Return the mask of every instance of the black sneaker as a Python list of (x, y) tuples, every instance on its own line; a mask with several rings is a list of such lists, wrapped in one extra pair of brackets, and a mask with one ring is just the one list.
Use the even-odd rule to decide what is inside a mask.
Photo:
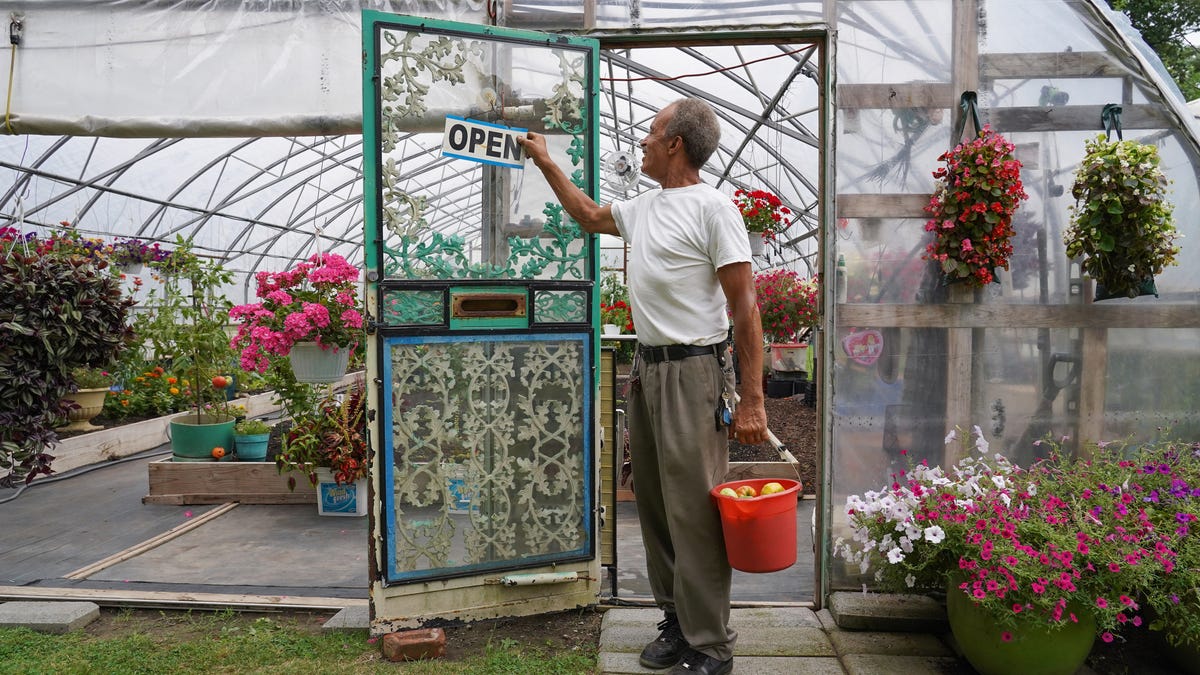
[(653, 669), (664, 669), (677, 664), (689, 646), (683, 635), (676, 615), (667, 613), (665, 619), (656, 625), (661, 632), (656, 639), (645, 646), (641, 653), (639, 661), (642, 666)]
[(718, 660), (712, 657), (692, 649), (688, 649), (685, 657), (671, 670), (669, 675), (727, 675), (733, 671), (733, 658), (723, 661)]

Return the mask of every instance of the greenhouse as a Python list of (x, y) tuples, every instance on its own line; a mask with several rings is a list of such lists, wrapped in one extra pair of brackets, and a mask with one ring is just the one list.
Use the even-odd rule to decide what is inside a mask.
[[(796, 0), (791, 2), (371, 0), (328, 2), (0, 1), (9, 22), (11, 59), (0, 154), (0, 253), (6, 264), (0, 308), (1, 500), (62, 471), (147, 451), (75, 426), (56, 449), (54, 414), (31, 409), (16, 367), (36, 351), (48, 378), (76, 396), (78, 367), (105, 365), (103, 425), (155, 419), (229, 420), (226, 441), (201, 440), (191, 456), (173, 447), (185, 430), (166, 420), (150, 436), (170, 454), (149, 459), (147, 504), (313, 503), (327, 486), (356, 486), (366, 568), (359, 597), (369, 599), (372, 635), (443, 621), (543, 613), (599, 603), (654, 605), (649, 593), (620, 586), (645, 559), (617, 553), (639, 523), (623, 516), (624, 385), (637, 339), (627, 304), (630, 250), (618, 236), (585, 234), (514, 139), (534, 131), (572, 183), (602, 205), (658, 188), (641, 170), (644, 140), (660, 110), (683, 97), (707, 100), (721, 124), (720, 144), (699, 175), (732, 200), (766, 193), (784, 222), (753, 240), (770, 426), (804, 418), (812, 452), (766, 449), (781, 460), (731, 468), (728, 479), (802, 478), (795, 563), (787, 573), (754, 575), (774, 591), (733, 597), (734, 603), (826, 608), (841, 591), (928, 592), (946, 601), (944, 558), (906, 565), (952, 530), (953, 516), (918, 500), (939, 490), (965, 514), (1087, 476), (1142, 505), (1141, 568), (1171, 577), (1172, 607), (1139, 598), (1171, 621), (1200, 628), (1200, 551), (1188, 527), (1200, 514), (1200, 307), (1200, 273), (1190, 263), (1200, 228), (1200, 102), (1188, 102), (1129, 20), (1100, 0)], [(291, 425), (285, 447), (262, 458), (272, 485), (247, 487), (232, 461), (235, 416)], [(62, 311), (75, 287), (104, 295), (106, 337), (75, 335), (91, 324)], [(1104, 540), (1098, 514), (1127, 506), (1103, 502), (1069, 543), (1080, 562)], [(106, 285), (70, 271), (32, 273), (37, 258), (88, 259)], [(1038, 545), (1062, 551), (1050, 528), (1003, 538), (1036, 560)], [(308, 376), (298, 360), (313, 336), (340, 360)], [(1162, 489), (1119, 472), (1164, 451)], [(292, 310), (322, 325), (302, 337), (280, 318)], [(1114, 571), (1108, 603), (1145, 580)], [(783, 310), (763, 304), (780, 285), (796, 297)], [(1022, 584), (1014, 561), (986, 583)], [(979, 526), (1011, 534), (1029, 513)], [(1052, 579), (1075, 568), (1067, 560), (1043, 572)], [(1128, 620), (1114, 609), (1099, 626)]]

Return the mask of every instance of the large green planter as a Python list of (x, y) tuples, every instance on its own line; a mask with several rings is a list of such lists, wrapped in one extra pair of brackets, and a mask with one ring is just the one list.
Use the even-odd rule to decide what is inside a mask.
[(265, 461), (268, 453), (268, 447), (271, 434), (269, 432), (261, 434), (235, 434), (237, 461), (247, 461), (258, 462)]
[(1067, 606), (1079, 619), (1078, 623), (1068, 623), (1060, 627), (1030, 624), (1018, 630), (1012, 630), (1009, 641), (1004, 639), (1005, 629), (997, 625), (990, 613), (978, 606), (952, 582), (947, 590), (947, 614), (953, 635), (968, 662), (982, 675), (1072, 675), (1082, 666), (1091, 650), (1096, 632), (1095, 620), (1091, 613), (1079, 607)]
[(210, 415), (200, 415), (199, 420), (193, 412), (171, 420), (170, 425), (171, 443), (174, 461), (188, 462), (213, 461), (212, 451), (216, 447), (224, 448), (227, 454), (232, 451), (234, 439), (233, 429), (235, 424), (234, 418), (226, 419)]

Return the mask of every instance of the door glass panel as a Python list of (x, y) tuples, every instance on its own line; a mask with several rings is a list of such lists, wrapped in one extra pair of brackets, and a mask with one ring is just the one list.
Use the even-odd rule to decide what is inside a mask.
[(588, 334), (546, 336), (520, 335), (487, 337), (393, 338), (386, 339), (385, 381), (390, 385), (390, 405), (382, 419), (387, 450), (384, 454), (388, 541), (387, 577), (392, 581), (407, 581), (500, 568), (508, 569), (548, 562), (592, 558), (591, 481), (586, 471), (593, 461), (587, 427), (592, 400), (584, 375), (592, 370)]
[[(379, 104), (381, 238), (384, 280), (487, 279), (587, 280), (590, 241), (562, 211), (540, 172), (475, 161), (442, 154), (448, 119), (466, 120), (491, 129), (519, 128), (547, 133), (550, 151), (574, 183), (586, 189), (591, 166), (587, 99), (584, 84), (592, 75), (589, 51), (573, 44), (524, 43), (477, 35), (395, 28), (381, 28), (379, 36), (380, 99)], [(507, 162), (509, 147), (498, 136), (494, 146)]]

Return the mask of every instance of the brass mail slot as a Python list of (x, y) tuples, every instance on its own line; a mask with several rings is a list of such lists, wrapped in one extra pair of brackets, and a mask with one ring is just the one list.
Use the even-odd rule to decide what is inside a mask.
[(451, 318), (479, 318), (522, 317), (526, 316), (526, 299), (524, 295), (498, 293), (480, 293), (469, 295), (458, 295), (453, 297), (451, 309)]

